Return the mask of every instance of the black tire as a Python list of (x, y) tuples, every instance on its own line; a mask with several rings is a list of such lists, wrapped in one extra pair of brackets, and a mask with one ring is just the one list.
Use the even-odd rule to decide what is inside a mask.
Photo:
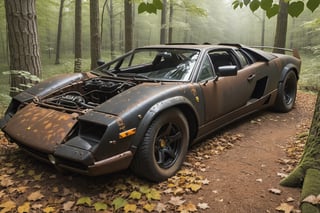
[(297, 89), (297, 77), (294, 71), (290, 70), (286, 75), (283, 81), (279, 85), (277, 97), (273, 108), (277, 111), (280, 112), (289, 112), (293, 107), (296, 99)]
[(134, 173), (139, 176), (154, 182), (160, 182), (165, 180), (174, 175), (180, 168), (184, 161), (188, 149), (189, 139), (189, 130), (187, 121), (182, 112), (175, 108), (173, 108), (163, 112), (151, 123), (146, 132), (143, 140), (138, 147), (131, 165), (131, 168)]

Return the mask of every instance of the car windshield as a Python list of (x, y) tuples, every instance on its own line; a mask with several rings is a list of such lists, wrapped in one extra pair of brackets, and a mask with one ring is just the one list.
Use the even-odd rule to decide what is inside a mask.
[(170, 48), (159, 48), (155, 49), (145, 48), (140, 48), (142, 49), (137, 49), (121, 57), (98, 68), (97, 71), (106, 72), (112, 75), (122, 77), (129, 77), (145, 79), (158, 80), (186, 81), (190, 80), (193, 68), (198, 58), (199, 54), (198, 50)]

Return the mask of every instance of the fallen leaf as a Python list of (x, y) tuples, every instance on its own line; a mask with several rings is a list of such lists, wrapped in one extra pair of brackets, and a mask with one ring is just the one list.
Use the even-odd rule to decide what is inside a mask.
[(35, 192), (34, 192), (30, 194), (27, 198), (28, 201), (36, 201), (41, 200), (44, 196), (45, 195), (41, 194), (40, 190)]
[(52, 192), (54, 193), (58, 193), (59, 192), (59, 188), (57, 187), (53, 187)]
[(278, 176), (282, 178), (285, 178), (289, 175), (284, 173), (278, 172), (277, 175)]
[(197, 210), (196, 206), (195, 205), (191, 203), (186, 203), (188, 204), (184, 204), (180, 206), (179, 205), (178, 211), (181, 212), (196, 212)]
[(202, 186), (200, 185), (202, 184), (189, 184), (188, 183), (187, 188), (189, 188), (194, 192), (196, 192), (200, 190)]
[(181, 205), (186, 201), (181, 199), (183, 198), (181, 197), (171, 197), (169, 201), (168, 202), (173, 205), (176, 206), (180, 206)]
[(259, 182), (262, 183), (264, 181), (260, 178), (255, 180), (257, 181), (255, 182)]
[(207, 179), (205, 179), (201, 181), (203, 183), (201, 184), (207, 185), (211, 182), (206, 178)]
[(123, 207), (127, 204), (127, 201), (124, 199), (120, 197), (116, 198), (115, 198), (112, 203), (113, 207), (114, 205), (114, 210), (117, 210)]
[(39, 210), (44, 206), (41, 204), (34, 204), (30, 207), (34, 210)]
[(161, 193), (155, 189), (151, 189), (149, 192), (149, 193), (146, 194), (147, 199), (150, 200), (160, 200), (161, 198)]
[(279, 189), (274, 188), (270, 188), (269, 191), (270, 192), (274, 194), (279, 195), (281, 194), (281, 190)]
[(147, 210), (148, 212), (152, 212), (154, 210), (155, 206), (155, 204), (148, 204), (150, 203), (146, 204), (143, 206), (143, 209)]
[(302, 202), (305, 202), (313, 204), (313, 205), (320, 204), (320, 193), (318, 196), (312, 195), (307, 196)]
[(167, 206), (164, 204), (159, 202), (158, 204), (157, 202), (157, 205), (154, 210), (160, 213), (163, 212), (167, 212), (167, 208), (166, 210)]
[(150, 192), (150, 188), (148, 186), (144, 185), (145, 186), (141, 186), (139, 189), (141, 193), (146, 194)]
[(8, 177), (3, 177), (0, 183), (1, 186), (5, 188), (13, 185), (15, 183)]
[(281, 211), (285, 213), (291, 213), (292, 210), (293, 212), (294, 207), (286, 203), (281, 203), (281, 205), (276, 208), (277, 211)]
[(208, 204), (206, 203), (198, 203), (197, 206), (201, 209), (206, 209), (210, 208)]
[(72, 210), (72, 208), (75, 203), (76, 202), (71, 201), (69, 201), (63, 204), (63, 209), (64, 211), (68, 211)]
[(55, 209), (52, 207), (47, 207), (41, 210), (45, 213), (51, 213), (55, 212)]
[(132, 191), (129, 197), (129, 198), (137, 200), (141, 199), (141, 193), (136, 191), (133, 191), (133, 193)]
[(126, 204), (124, 207), (124, 209), (125, 213), (131, 212), (135, 212), (137, 208), (138, 207), (134, 204)]
[(17, 207), (16, 206), (15, 202), (14, 202), (10, 200), (8, 201), (7, 201), (3, 203), (0, 204), (0, 208), (4, 208), (1, 210), (1, 213), (11, 212), (11, 210), (12, 210)]
[(91, 199), (90, 197), (82, 197), (78, 199), (76, 205), (86, 205), (91, 206), (91, 202), (92, 204)]
[(291, 202), (295, 201), (294, 198), (290, 197), (288, 197), (287, 200), (287, 202)]
[(107, 210), (108, 206), (107, 208), (107, 204), (101, 202), (97, 202), (93, 204), (93, 205), (95, 209), (95, 211), (102, 211)]
[(18, 207), (18, 213), (28, 213), (30, 210), (30, 202), (25, 202), (24, 204)]

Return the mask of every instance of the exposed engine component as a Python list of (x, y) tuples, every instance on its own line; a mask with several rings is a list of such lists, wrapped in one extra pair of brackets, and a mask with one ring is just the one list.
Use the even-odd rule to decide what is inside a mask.
[(91, 109), (95, 107), (104, 102), (110, 98), (122, 92), (131, 87), (135, 86), (136, 84), (132, 82), (123, 81), (111, 81), (106, 79), (98, 78), (94, 78), (83, 82), (81, 86), (77, 85), (77, 90), (74, 88), (70, 88), (70, 91), (66, 91), (65, 93), (53, 96), (46, 99), (41, 102), (47, 105), (52, 105), (65, 108), (79, 110), (87, 109)]

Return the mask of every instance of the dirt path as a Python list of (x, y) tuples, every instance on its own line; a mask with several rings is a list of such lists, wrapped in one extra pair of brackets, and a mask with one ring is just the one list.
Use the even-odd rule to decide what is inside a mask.
[[(308, 131), (311, 121), (316, 96), (312, 94), (299, 92), (296, 106), (290, 113), (280, 114), (267, 111), (258, 113), (237, 122), (218, 132), (206, 141), (200, 143), (189, 151), (186, 162), (179, 174), (165, 182), (158, 184), (147, 182), (134, 176), (129, 170), (115, 174), (97, 177), (89, 177), (73, 174), (64, 175), (58, 172), (51, 166), (39, 162), (20, 151), (16, 145), (9, 143), (0, 132), (0, 212), (103, 212), (107, 213), (116, 212), (167, 212), (244, 213), (277, 212), (276, 208), (282, 203), (293, 206), (298, 213), (300, 189), (285, 188), (279, 186), (280, 176), (290, 171), (293, 167), (292, 161), (297, 162), (296, 150), (303, 149), (303, 140), (297, 143), (296, 135)], [(293, 145), (291, 149), (293, 160), (287, 156), (289, 144)], [(281, 194), (275, 194), (269, 191), (270, 189), (274, 191), (281, 190)]]
[[(298, 210), (299, 202), (300, 189), (287, 188), (279, 186), (282, 174), (287, 173), (292, 167), (284, 163), (288, 161), (285, 150), (288, 143), (295, 141), (295, 135), (307, 130), (305, 128), (309, 126), (314, 104), (314, 97), (307, 94), (299, 93), (297, 100), (296, 108), (289, 113), (283, 114), (268, 112), (263, 112), (240, 121), (236, 124), (229, 127), (226, 131), (231, 134), (242, 134), (243, 136), (240, 142), (237, 142), (232, 148), (213, 158), (205, 162), (209, 168), (202, 174), (207, 177), (210, 182), (210, 187), (206, 188), (199, 193), (199, 197), (210, 197), (209, 202), (210, 209), (205, 212), (241, 212), (245, 213), (254, 212), (276, 212), (275, 208), (282, 203), (286, 203), (293, 206)], [(270, 192), (270, 189), (277, 189), (281, 190), (280, 195)]]

